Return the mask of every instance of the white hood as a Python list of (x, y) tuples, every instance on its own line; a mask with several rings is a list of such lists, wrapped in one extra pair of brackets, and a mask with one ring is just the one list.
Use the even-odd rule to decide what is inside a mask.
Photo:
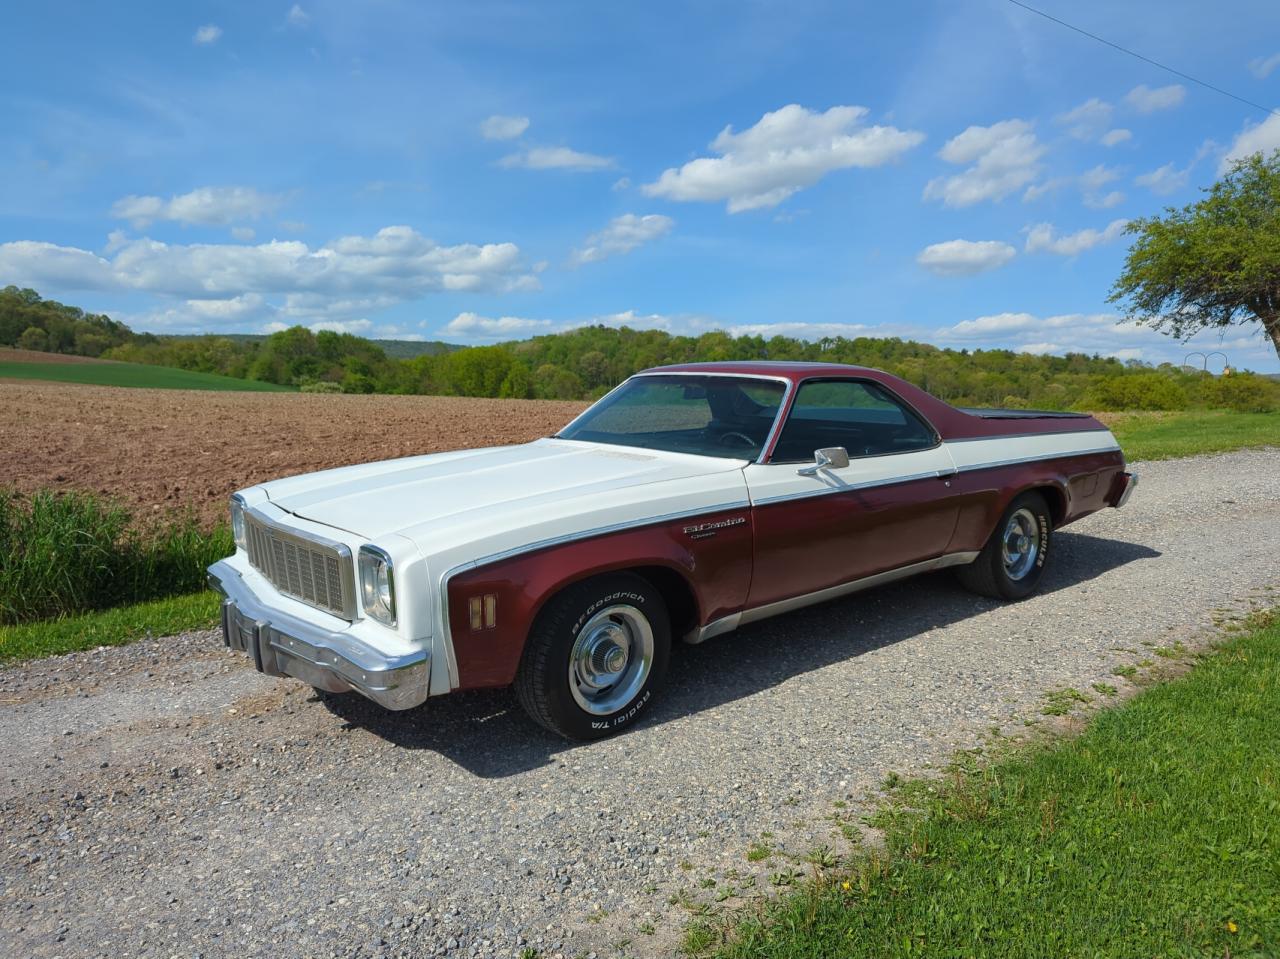
[(549, 513), (560, 513), (571, 503), (588, 512), (593, 501), (626, 499), (633, 503), (647, 499), (643, 487), (653, 487), (653, 497), (664, 500), (671, 495), (671, 482), (742, 470), (745, 460), (685, 455), (553, 439), (544, 439), (523, 445), (427, 455), (318, 472), (261, 484), (274, 504), (294, 515), (372, 540), (391, 533), (411, 534), (417, 528), (442, 533), (445, 527), (481, 523), (487, 527), (522, 524)]

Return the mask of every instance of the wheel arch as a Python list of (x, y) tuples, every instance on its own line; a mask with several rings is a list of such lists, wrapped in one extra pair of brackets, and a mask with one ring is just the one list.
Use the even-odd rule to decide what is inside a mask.
[(699, 625), (701, 605), (694, 587), (684, 571), (675, 565), (654, 561), (642, 561), (637, 563), (624, 563), (604, 569), (584, 570), (578, 575), (561, 581), (538, 597), (532, 609), (525, 632), (526, 638), (550, 602), (567, 590), (582, 583), (606, 576), (625, 573), (636, 575), (650, 583), (660, 593), (667, 608), (673, 638), (678, 638)]
[(1055, 529), (1062, 525), (1068, 513), (1068, 499), (1065, 484), (1055, 481), (1051, 481), (1029, 486), (1019, 491), (1010, 501), (1026, 493), (1033, 492), (1042, 495), (1045, 500), (1050, 512), (1050, 518)]

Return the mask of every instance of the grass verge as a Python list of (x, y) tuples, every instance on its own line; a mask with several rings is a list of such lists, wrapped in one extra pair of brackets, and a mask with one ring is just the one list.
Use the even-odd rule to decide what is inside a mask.
[(1280, 413), (1244, 413), (1224, 411), (1193, 411), (1189, 412), (1139, 412), (1100, 414), (1099, 418), (1109, 426), (1130, 461), (1164, 459), (1222, 452), (1244, 448), (1280, 444)]
[(91, 613), (40, 622), (0, 627), (0, 661), (26, 659), (123, 644), (153, 636), (167, 636), (194, 629), (212, 627), (217, 621), (220, 597), (211, 590)]
[(146, 388), (226, 391), (254, 391), (293, 392), (291, 387), (188, 370), (117, 361), (88, 363), (78, 362), (38, 362), (0, 361), (0, 378), (24, 379), (93, 385)]
[(1280, 954), (1280, 674), (1280, 619), (1273, 615), (1201, 661), (1181, 679), (1154, 686), (1123, 705), (1099, 713), (1080, 737), (1016, 751), (984, 767), (961, 768), (948, 780), (908, 783), (876, 820), (886, 830), (884, 851), (859, 855), (846, 870), (817, 871), (802, 889), (755, 912), (691, 926), (686, 945), (690, 953), (726, 957), (1091, 956), (1272, 956)]
[(28, 497), (0, 489), (0, 624), (16, 624), (195, 592), (204, 587), (207, 566), (234, 551), (229, 528), (203, 530), (191, 513), (138, 529), (127, 509), (89, 493), (40, 491)]

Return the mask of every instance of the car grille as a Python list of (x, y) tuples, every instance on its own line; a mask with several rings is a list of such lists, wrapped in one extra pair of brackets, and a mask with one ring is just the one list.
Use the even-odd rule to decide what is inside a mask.
[(345, 546), (314, 541), (270, 525), (246, 511), (245, 522), (247, 552), (250, 564), (267, 578), (279, 592), (346, 619), (354, 620), (354, 575), (350, 552)]

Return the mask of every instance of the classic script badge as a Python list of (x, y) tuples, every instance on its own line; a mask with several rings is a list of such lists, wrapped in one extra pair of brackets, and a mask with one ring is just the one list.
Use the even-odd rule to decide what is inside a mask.
[(722, 520), (714, 521), (683, 527), (683, 532), (695, 538), (704, 538), (715, 535), (718, 530), (746, 523), (746, 518), (740, 516)]

